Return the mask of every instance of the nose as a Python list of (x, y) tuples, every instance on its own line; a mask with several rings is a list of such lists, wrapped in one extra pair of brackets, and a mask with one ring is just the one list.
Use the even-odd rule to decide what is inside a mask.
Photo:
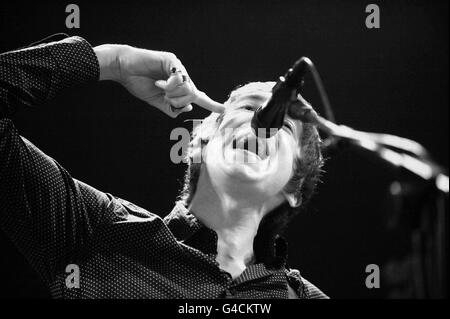
[(227, 114), (225, 113), (221, 126), (224, 128), (231, 128), (235, 129), (246, 126), (250, 126), (250, 125), (254, 112), (246, 110), (236, 110)]

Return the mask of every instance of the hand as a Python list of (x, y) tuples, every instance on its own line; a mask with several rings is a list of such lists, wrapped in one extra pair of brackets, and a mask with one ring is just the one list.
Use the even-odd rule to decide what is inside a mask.
[(184, 66), (174, 54), (167, 52), (140, 49), (124, 45), (102, 45), (94, 48), (100, 64), (100, 80), (113, 80), (122, 84), (130, 93), (151, 105), (156, 107), (171, 117), (175, 117), (182, 113), (192, 110), (191, 102), (213, 112), (222, 112), (224, 108), (223, 105), (210, 99), (206, 94), (198, 90), (190, 78)]

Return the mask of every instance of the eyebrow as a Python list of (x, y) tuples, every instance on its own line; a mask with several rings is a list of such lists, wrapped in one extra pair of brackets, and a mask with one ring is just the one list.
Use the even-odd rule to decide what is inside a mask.
[(263, 102), (267, 100), (267, 97), (264, 96), (260, 94), (258, 94), (254, 93), (256, 94), (244, 95), (242, 96), (237, 98), (233, 103), (240, 103), (243, 101), (250, 100), (254, 100), (251, 102)]

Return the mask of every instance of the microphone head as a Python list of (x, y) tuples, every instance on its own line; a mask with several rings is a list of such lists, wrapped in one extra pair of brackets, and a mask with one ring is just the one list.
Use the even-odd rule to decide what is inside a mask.
[(304, 82), (304, 77), (308, 69), (309, 65), (313, 64), (312, 63), (310, 59), (306, 57), (302, 57), (294, 63), (294, 64), (287, 72), (284, 76), (284, 82), (286, 86), (292, 89), (296, 89), (301, 88)]
[(285, 116), (289, 102), (288, 94), (286, 94), (291, 92), (284, 89), (278, 89), (274, 90), (271, 98), (265, 106), (260, 106), (255, 112), (251, 122), (251, 126), (255, 134), (260, 138), (269, 138), (275, 135), (278, 131), (284, 124)]
[(272, 130), (265, 128), (265, 122), (261, 115), (262, 106), (260, 106), (255, 112), (253, 118), (252, 116), (251, 125), (253, 131), (257, 137), (265, 138), (269, 138), (272, 136), (270, 131)]
[(312, 63), (308, 57), (302, 57), (294, 63), (294, 65), (288, 70), (284, 76), (280, 76), (278, 81), (272, 89), (272, 96), (268, 102), (264, 107), (260, 107), (256, 110), (251, 122), (252, 129), (258, 137), (269, 138), (275, 135), (281, 128), (284, 124), (285, 115), (290, 105), (296, 100), (291, 98), (298, 93), (303, 84), (303, 79), (309, 67)]

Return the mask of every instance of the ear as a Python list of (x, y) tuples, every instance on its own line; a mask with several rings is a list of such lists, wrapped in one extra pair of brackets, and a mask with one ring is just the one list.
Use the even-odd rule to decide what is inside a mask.
[(302, 202), (301, 198), (297, 198), (294, 194), (290, 193), (286, 193), (284, 190), (282, 193), (284, 197), (291, 207), (298, 207), (300, 206)]
[(189, 144), (189, 146), (187, 154), (187, 160), (190, 160), (191, 163), (201, 163), (204, 155), (203, 150), (204, 148), (203, 141), (200, 136), (196, 135)]

